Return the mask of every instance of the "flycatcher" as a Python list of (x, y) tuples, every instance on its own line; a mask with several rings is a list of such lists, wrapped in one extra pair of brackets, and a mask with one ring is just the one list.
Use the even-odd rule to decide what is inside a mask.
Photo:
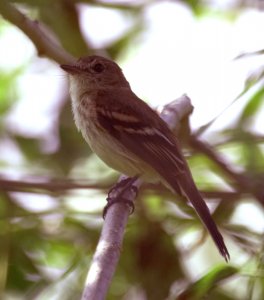
[(184, 195), (191, 203), (212, 237), (222, 256), (228, 261), (230, 257), (222, 236), (210, 214), (208, 207), (197, 189), (176, 137), (156, 112), (134, 94), (120, 68), (114, 61), (98, 56), (81, 57), (75, 64), (65, 64), (60, 67), (69, 74), (73, 113), (76, 125), (91, 148), (106, 164), (124, 174), (131, 176), (138, 176), (147, 181), (161, 181), (171, 188), (177, 194)]

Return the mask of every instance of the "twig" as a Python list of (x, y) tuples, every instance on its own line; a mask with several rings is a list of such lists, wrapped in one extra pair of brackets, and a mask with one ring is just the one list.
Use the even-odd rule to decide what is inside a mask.
[(30, 39), (34, 44), (37, 49), (40, 56), (46, 56), (50, 58), (59, 63), (63, 63), (68, 62), (75, 61), (74, 57), (64, 50), (57, 41), (56, 42), (53, 36), (51, 39), (51, 33), (49, 36), (47, 33), (47, 29), (44, 30), (44, 27), (39, 22), (30, 20), (13, 5), (8, 2), (10, 1), (4, 0), (0, 0), (0, 14), (7, 20), (22, 30)]
[[(128, 218), (130, 210), (130, 207), (121, 203), (121, 205), (113, 205), (108, 209), (101, 234), (87, 277), (84, 291), (82, 296), (82, 300), (90, 300), (92, 299), (101, 300), (105, 299), (108, 288), (110, 284), (120, 256), (120, 252), (122, 248), (122, 242), (125, 228)], [(179, 127), (183, 118), (188, 116), (192, 111), (193, 108), (189, 98), (185, 95), (165, 106), (161, 112), (161, 116), (171, 128)], [(135, 193), (128, 193), (124, 196), (133, 202), (135, 197)], [(141, 180), (137, 180), (134, 185), (138, 188), (142, 184)]]
[(199, 152), (203, 153), (219, 166), (225, 173), (239, 184), (239, 186), (245, 186), (245, 185), (247, 181), (245, 177), (241, 174), (237, 173), (231, 166), (231, 165), (227, 163), (225, 159), (218, 153), (207, 143), (200, 140), (194, 136), (191, 136), (189, 145), (194, 149), (198, 150)]
[(253, 182), (247, 178), (244, 174), (236, 172), (231, 166), (231, 165), (227, 163), (225, 159), (218, 153), (207, 143), (203, 142), (196, 137), (191, 135), (189, 143), (192, 148), (197, 150), (201, 153), (203, 153), (208, 157), (222, 169), (229, 177), (233, 179), (235, 184), (239, 189), (240, 191), (253, 194), (256, 199), (260, 202), (260, 204), (264, 205), (264, 195), (262, 186), (254, 185), (255, 181)]
[(78, 189), (108, 189), (110, 184), (88, 183), (78, 183), (71, 180), (58, 180), (50, 179), (45, 182), (28, 181), (18, 180), (12, 180), (0, 177), (0, 190), (9, 191), (9, 192), (13, 191), (26, 192), (40, 191), (53, 192), (61, 192), (69, 190)]

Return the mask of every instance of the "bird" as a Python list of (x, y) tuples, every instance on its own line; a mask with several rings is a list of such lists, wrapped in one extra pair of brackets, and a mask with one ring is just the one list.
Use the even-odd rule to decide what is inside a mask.
[(73, 116), (77, 127), (92, 150), (110, 167), (130, 177), (139, 177), (143, 180), (149, 182), (160, 181), (170, 188), (175, 194), (183, 195), (191, 204), (210, 234), (216, 246), (227, 263), (231, 259), (222, 235), (216, 225), (205, 202), (196, 186), (190, 170), (182, 152), (179, 140), (167, 125), (153, 109), (133, 92), (119, 65), (110, 59), (97, 55), (83, 56), (74, 62), (59, 65), (69, 76), (69, 91), (71, 98)]

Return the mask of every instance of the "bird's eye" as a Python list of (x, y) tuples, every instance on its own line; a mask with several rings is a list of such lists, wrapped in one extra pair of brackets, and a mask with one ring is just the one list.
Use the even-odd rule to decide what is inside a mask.
[(92, 67), (92, 68), (96, 73), (100, 73), (104, 71), (105, 67), (102, 63), (95, 63)]

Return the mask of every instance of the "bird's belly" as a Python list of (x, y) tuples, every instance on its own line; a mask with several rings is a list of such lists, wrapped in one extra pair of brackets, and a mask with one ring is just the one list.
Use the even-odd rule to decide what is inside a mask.
[(118, 142), (113, 138), (110, 141), (108, 134), (97, 129), (93, 128), (94, 124), (90, 124), (89, 129), (83, 133), (85, 139), (95, 154), (110, 167), (120, 172), (121, 173), (131, 177), (136, 175), (140, 176), (147, 181), (155, 182), (157, 177), (156, 172), (147, 164), (143, 162), (138, 160), (133, 153), (129, 152)]
[(156, 182), (158, 175), (151, 166), (138, 159), (134, 154), (130, 152), (120, 143), (113, 137), (109, 137), (109, 134), (97, 126), (96, 113), (91, 101), (89, 105), (89, 109), (82, 109), (81, 106), (76, 105), (76, 101), (73, 101), (73, 113), (77, 128), (81, 131), (84, 138), (91, 148), (100, 159), (110, 167), (128, 176), (141, 176), (144, 180), (152, 182)]
[(143, 171), (139, 166), (136, 160), (132, 158), (133, 156), (129, 155), (123, 147), (115, 142), (114, 138), (110, 140), (109, 135), (104, 132), (98, 132), (98, 129), (92, 128), (95, 125), (91, 124), (88, 129), (87, 132), (83, 132), (83, 136), (95, 154), (105, 163), (110, 167), (120, 172), (129, 176), (134, 176), (139, 174)]

